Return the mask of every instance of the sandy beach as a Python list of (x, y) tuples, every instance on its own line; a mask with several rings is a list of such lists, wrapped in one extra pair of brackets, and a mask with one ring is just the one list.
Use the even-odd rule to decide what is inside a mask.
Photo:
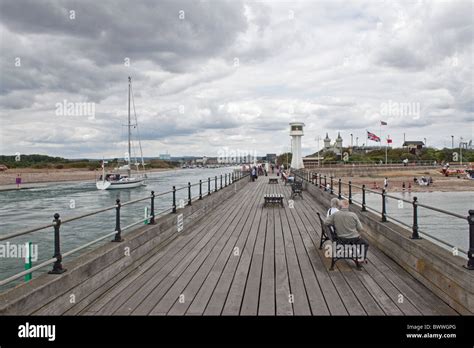
[[(22, 184), (42, 183), (76, 181), (95, 181), (100, 175), (100, 171), (93, 171), (81, 169), (40, 169), (22, 168), (20, 169), (10, 169), (0, 173), (0, 188), (7, 185), (9, 186), (14, 185), (17, 175), (20, 174), (22, 180)], [(164, 168), (157, 168), (148, 170), (146, 172), (162, 172), (174, 169)]]
[[(446, 177), (437, 170), (418, 169), (410, 171), (395, 171), (378, 172), (365, 176), (341, 176), (342, 181), (348, 182), (350, 180), (353, 184), (361, 186), (365, 184), (367, 188), (372, 189), (376, 188), (381, 191), (383, 187), (385, 176), (388, 180), (387, 192), (403, 192), (402, 184), (405, 183), (405, 190), (408, 191), (409, 184), (411, 184), (411, 192), (448, 192), (471, 191), (474, 193), (474, 180), (469, 180), (465, 175), (458, 178), (456, 176)], [(414, 182), (414, 177), (421, 178), (423, 175), (426, 179), (431, 176), (433, 180), (433, 184), (426, 186), (421, 186)], [(337, 187), (337, 182), (335, 179), (334, 186)], [(346, 191), (347, 187), (343, 187), (343, 191)]]

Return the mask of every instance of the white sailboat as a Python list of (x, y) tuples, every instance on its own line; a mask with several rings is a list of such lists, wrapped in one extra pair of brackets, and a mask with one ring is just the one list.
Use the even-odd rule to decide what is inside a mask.
[[(96, 183), (97, 189), (102, 190), (134, 188), (146, 185), (146, 174), (140, 174), (139, 169), (140, 163), (135, 163), (137, 173), (132, 175), (131, 168), (131, 119), (130, 115), (131, 89), (131, 77), (129, 77), (128, 104), (128, 152), (126, 155), (127, 164), (116, 169), (112, 172), (106, 173), (105, 168), (106, 161), (102, 161), (102, 174), (100, 178)], [(145, 166), (140, 139), (139, 140), (141, 156), (141, 165), (145, 171)], [(135, 118), (136, 128), (138, 126), (135, 112)]]

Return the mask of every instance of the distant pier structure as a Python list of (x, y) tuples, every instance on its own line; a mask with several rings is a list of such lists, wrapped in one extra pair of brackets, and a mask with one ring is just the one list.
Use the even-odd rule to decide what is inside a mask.
[(303, 131), (304, 123), (298, 122), (291, 122), (290, 125), (290, 135), (292, 138), (291, 146), (292, 150), (292, 156), (291, 167), (295, 169), (303, 169), (304, 167), (301, 150), (301, 138), (304, 134)]

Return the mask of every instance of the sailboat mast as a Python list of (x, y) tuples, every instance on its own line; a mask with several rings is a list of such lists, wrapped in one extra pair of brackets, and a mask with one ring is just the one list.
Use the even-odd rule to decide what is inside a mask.
[(129, 81), (128, 100), (128, 171), (127, 169), (128, 176), (130, 179), (131, 173), (131, 124), (130, 107), (131, 87), (131, 78), (130, 76), (128, 77)]

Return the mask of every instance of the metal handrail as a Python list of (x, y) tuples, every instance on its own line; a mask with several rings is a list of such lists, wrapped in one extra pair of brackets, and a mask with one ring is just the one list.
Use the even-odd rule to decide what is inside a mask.
[[(361, 211), (371, 210), (381, 214), (381, 221), (386, 223), (388, 215), (386, 211), (386, 198), (392, 199), (405, 202), (413, 206), (413, 225), (410, 226), (390, 216), (391, 219), (405, 226), (412, 228), (412, 240), (420, 239), (419, 233), (423, 234), (436, 241), (450, 247), (466, 253), (468, 257), (467, 269), (474, 270), (474, 210), (469, 210), (469, 216), (465, 216), (438, 208), (419, 203), (415, 195), (412, 202), (408, 200), (387, 194), (384, 189), (381, 192), (368, 189), (363, 186), (354, 185), (350, 182), (343, 182), (341, 178), (337, 178), (338, 188), (338, 193), (333, 186), (335, 177), (330, 176), (330, 184), (329, 193), (338, 195), (338, 197), (342, 197), (342, 184), (349, 186), (349, 197), (343, 196), (349, 198), (349, 203), (352, 204), (352, 188), (361, 188), (363, 197), (362, 196)], [(467, 221), (469, 225), (469, 250), (467, 251), (456, 247), (451, 244), (425, 232), (419, 231), (418, 224), (418, 207), (420, 207), (431, 210)], [(293, 170), (293, 173), (302, 180), (315, 185), (326, 190), (327, 177), (324, 174), (324, 187), (322, 184), (322, 175), (311, 171), (302, 172), (301, 170)], [(373, 193), (382, 197), (382, 211), (378, 211), (366, 205), (365, 200), (365, 192)]]
[[(118, 198), (115, 205), (90, 212), (63, 220), (61, 220), (59, 214), (55, 213), (53, 223), (10, 234), (4, 236), (0, 236), (0, 241), (6, 240), (52, 227), (54, 228), (55, 233), (54, 237), (55, 255), (50, 259), (45, 261), (40, 264), (18, 273), (0, 281), (0, 286), (4, 285), (12, 281), (48, 265), (54, 264), (53, 269), (49, 274), (60, 274), (67, 270), (62, 268), (62, 258), (71, 255), (111, 236), (115, 234), (114, 242), (120, 242), (124, 240), (121, 237), (121, 232), (146, 221), (150, 224), (154, 224), (155, 217), (168, 212), (176, 213), (176, 191), (188, 188), (190, 202), (194, 199), (201, 199), (206, 192), (202, 192), (202, 186), (206, 181), (201, 180), (196, 184), (190, 184), (176, 189), (173, 185), (173, 190), (163, 192), (156, 194), (152, 190), (150, 195), (130, 201), (121, 204)], [(115, 230), (92, 241), (78, 247), (63, 254), (60, 251), (59, 232), (60, 226), (64, 223), (69, 222), (108, 211), (116, 208), (116, 223)], [(122, 228), (120, 225), (120, 213), (121, 207), (129, 205), (146, 200), (151, 199), (151, 211), (149, 215)], [(154, 207), (154, 199), (157, 197), (173, 193), (173, 204), (172, 208), (165, 209), (155, 214)], [(233, 173), (225, 174), (226, 183), (225, 187), (248, 176), (250, 174), (242, 171), (234, 171)], [(200, 185), (200, 196), (191, 197), (191, 187)], [(217, 175), (215, 181), (215, 190), (208, 192), (215, 192), (219, 191), (217, 184)], [(207, 182), (212, 181), (209, 176)], [(222, 185), (220, 189), (225, 188)]]

